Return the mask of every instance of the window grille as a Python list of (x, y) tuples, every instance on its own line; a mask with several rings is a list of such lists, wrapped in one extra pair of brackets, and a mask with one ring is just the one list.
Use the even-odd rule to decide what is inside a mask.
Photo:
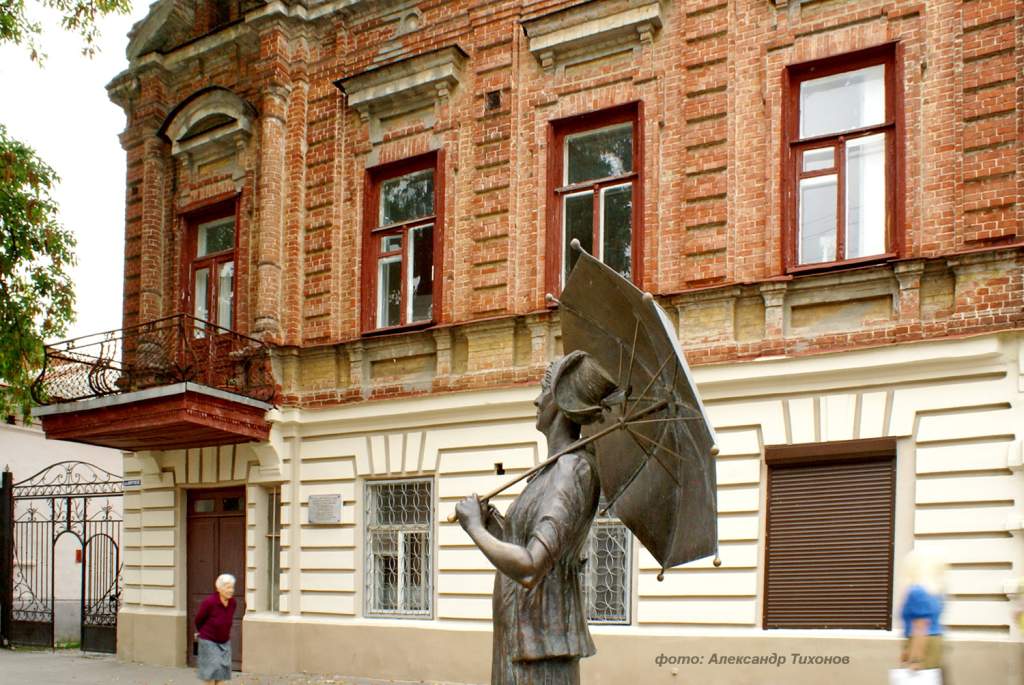
[(373, 616), (430, 616), (432, 609), (432, 551), (433, 505), (431, 480), (404, 480), (402, 481), (368, 482), (365, 490), (366, 512), (366, 613)]
[(280, 611), (280, 578), (281, 570), (280, 557), (281, 547), (280, 488), (273, 488), (268, 493), (268, 515), (266, 536), (267, 540), (267, 567), (268, 611)]
[[(626, 527), (615, 517), (608, 515), (603, 516), (599, 514), (592, 525), (584, 553), (586, 557), (582, 580), (583, 592), (586, 605), (588, 622), (598, 624), (630, 624), (632, 536)], [(599, 511), (605, 506), (602, 498)]]

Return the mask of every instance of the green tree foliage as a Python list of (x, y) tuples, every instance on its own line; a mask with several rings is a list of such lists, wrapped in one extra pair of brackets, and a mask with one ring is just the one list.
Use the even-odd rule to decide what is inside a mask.
[(74, 287), (68, 271), (74, 264), (75, 238), (57, 221), (57, 207), (50, 194), (58, 179), (54, 171), (41, 160), (31, 148), (9, 137), (4, 126), (0, 124), (0, 377), (4, 384), (0, 393), (0, 411), (5, 415), (18, 412), (27, 418), (31, 405), (30, 386), (42, 365), (44, 340), (63, 334), (74, 315)]
[[(54, 171), (39, 158), (31, 148), (9, 136), (5, 127), (0, 123), (0, 416), (19, 413), (27, 420), (32, 402), (31, 385), (42, 364), (45, 340), (63, 335), (74, 316), (74, 290), (69, 271), (74, 264), (75, 237), (58, 222), (58, 209), (50, 194), (59, 179)], [(34, 0), (31, 6), (57, 11), (62, 28), (81, 37), (83, 54), (90, 57), (97, 52), (98, 18), (111, 13), (129, 13), (132, 0)], [(27, 48), (33, 61), (41, 63), (44, 56), (40, 49), (41, 25), (30, 16), (25, 0), (0, 0), (0, 45), (8, 43)]]
[[(79, 34), (83, 40), (82, 53), (88, 56), (94, 55), (97, 49), (96, 42), (99, 32), (96, 22), (102, 16), (113, 13), (127, 14), (131, 9), (131, 0), (38, 0), (36, 4), (59, 12), (62, 27), (67, 31)], [(44, 56), (40, 49), (39, 41), (42, 31), (40, 24), (27, 14), (25, 0), (0, 0), (0, 43), (12, 43), (27, 47), (33, 60), (40, 61)]]

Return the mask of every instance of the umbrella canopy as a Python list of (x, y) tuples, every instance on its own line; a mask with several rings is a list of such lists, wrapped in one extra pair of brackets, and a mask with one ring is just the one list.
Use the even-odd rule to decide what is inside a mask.
[(586, 428), (590, 434), (603, 433), (595, 442), (601, 488), (610, 509), (636, 536), (665, 569), (716, 553), (718, 547), (716, 502), (715, 437), (668, 316), (655, 301), (611, 269), (582, 250), (559, 300), (564, 352), (582, 350), (593, 356), (624, 391), (622, 401), (605, 414), (603, 420)]

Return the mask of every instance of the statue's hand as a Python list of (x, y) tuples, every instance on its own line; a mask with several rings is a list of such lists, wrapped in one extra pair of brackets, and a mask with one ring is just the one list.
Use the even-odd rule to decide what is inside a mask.
[(468, 530), (473, 527), (482, 525), (485, 515), (484, 506), (477, 495), (473, 494), (460, 501), (456, 506), (455, 512), (459, 522), (463, 529)]

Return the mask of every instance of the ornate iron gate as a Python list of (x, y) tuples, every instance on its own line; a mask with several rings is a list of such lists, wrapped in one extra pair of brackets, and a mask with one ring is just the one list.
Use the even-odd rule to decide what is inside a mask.
[(56, 604), (54, 595), (57, 567), (54, 553), (59, 540), (66, 534), (76, 538), (81, 550), (81, 646), (82, 650), (114, 653), (116, 649), (116, 620), (120, 597), (120, 536), (122, 520), (120, 501), (123, 495), (122, 477), (85, 462), (68, 461), (55, 464), (24, 480), (13, 484), (13, 590), (11, 598), (11, 620), (7, 631), (12, 644), (54, 647)]

